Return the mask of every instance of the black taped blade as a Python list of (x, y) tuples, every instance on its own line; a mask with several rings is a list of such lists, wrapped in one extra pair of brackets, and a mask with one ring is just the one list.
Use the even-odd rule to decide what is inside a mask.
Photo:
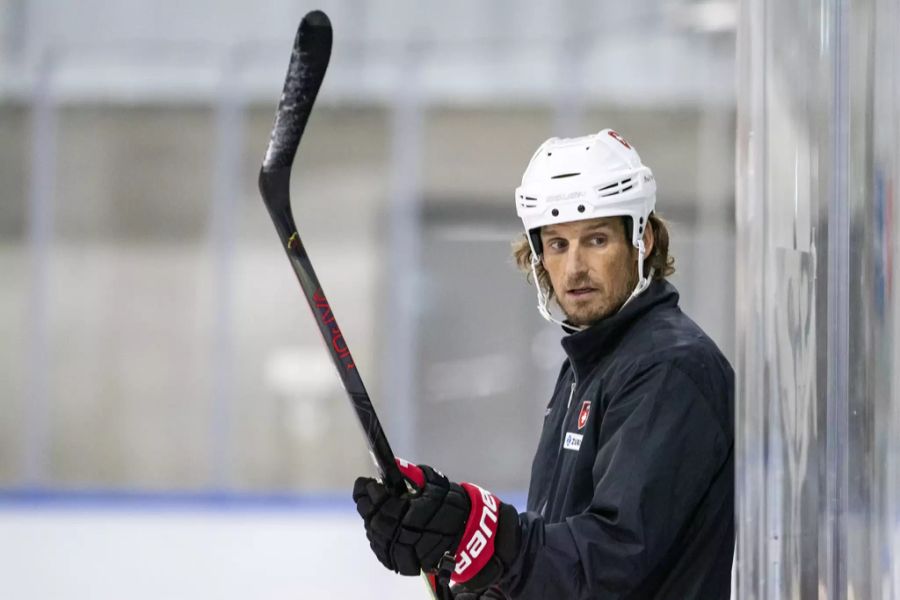
[(302, 20), (298, 28), (282, 94), (277, 111), (273, 129), (262, 167), (264, 172), (291, 166), (329, 62), (333, 36), (330, 20), (324, 12), (316, 10), (308, 13)]

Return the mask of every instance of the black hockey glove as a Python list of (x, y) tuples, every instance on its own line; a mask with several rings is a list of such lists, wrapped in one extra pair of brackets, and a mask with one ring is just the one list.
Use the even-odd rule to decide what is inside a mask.
[(361, 476), (355, 482), (353, 496), (358, 511), (364, 520), (367, 537), (376, 556), (387, 568), (404, 575), (417, 575), (421, 571), (436, 573), (439, 578), (448, 578), (462, 589), (478, 590), (489, 586), (501, 576), (515, 557), (519, 543), (518, 515), (515, 508), (501, 502), (491, 493), (473, 484), (452, 482), (429, 466), (417, 466), (398, 460), (401, 471), (417, 491), (399, 497), (392, 495), (379, 481)]

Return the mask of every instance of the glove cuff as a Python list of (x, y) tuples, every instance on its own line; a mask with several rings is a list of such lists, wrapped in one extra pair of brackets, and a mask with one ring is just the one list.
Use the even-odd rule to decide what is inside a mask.
[(494, 553), (495, 538), (498, 526), (500, 501), (490, 492), (474, 484), (464, 482), (460, 484), (467, 494), (471, 503), (471, 507), (464, 531), (455, 553), (456, 563), (451, 580), (455, 583), (464, 583), (468, 581), (484, 568)]
[(499, 582), (501, 578), (507, 574), (509, 567), (517, 557), (521, 540), (521, 532), (518, 513), (514, 506), (500, 502), (498, 516), (498, 522), (494, 539), (494, 551), (487, 561), (486, 565), (478, 571), (469, 579), (464, 582), (455, 580), (454, 589), (465, 591), (481, 591)]
[(469, 590), (476, 590), (485, 588), (499, 580), (516, 557), (520, 541), (520, 531), (517, 511), (513, 506), (503, 503), (492, 493), (474, 484), (462, 483), (461, 485), (468, 495), (472, 506), (466, 526), (455, 556), (456, 564), (451, 579), (453, 584)]

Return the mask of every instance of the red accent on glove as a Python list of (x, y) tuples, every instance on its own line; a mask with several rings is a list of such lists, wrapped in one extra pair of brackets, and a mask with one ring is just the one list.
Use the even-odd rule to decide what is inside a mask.
[(471, 508), (464, 532), (456, 553), (456, 565), (451, 580), (455, 583), (464, 583), (474, 577), (488, 562), (494, 553), (494, 545), (498, 524), (500, 501), (490, 492), (476, 485), (464, 482), (460, 484), (468, 493), (471, 503)]
[(425, 486), (425, 477), (423, 471), (418, 466), (414, 465), (403, 459), (399, 458), (394, 458), (403, 476), (414, 483), (415, 486), (419, 489), (423, 489)]

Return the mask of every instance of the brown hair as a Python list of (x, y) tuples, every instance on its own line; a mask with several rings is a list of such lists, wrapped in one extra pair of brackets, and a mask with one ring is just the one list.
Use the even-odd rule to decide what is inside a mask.
[[(645, 274), (650, 268), (654, 269), (653, 279), (661, 280), (675, 273), (674, 257), (669, 254), (669, 234), (667, 223), (653, 212), (648, 218), (648, 222), (653, 232), (654, 244), (650, 254), (645, 260), (644, 265)], [(532, 278), (531, 263), (531, 250), (526, 233), (512, 241), (512, 252), (517, 268), (524, 273), (530, 282)], [(540, 262), (535, 268), (540, 286), (549, 292), (551, 299), (554, 295), (549, 275)], [(626, 239), (631, 239), (633, 222), (630, 217), (622, 217)]]

